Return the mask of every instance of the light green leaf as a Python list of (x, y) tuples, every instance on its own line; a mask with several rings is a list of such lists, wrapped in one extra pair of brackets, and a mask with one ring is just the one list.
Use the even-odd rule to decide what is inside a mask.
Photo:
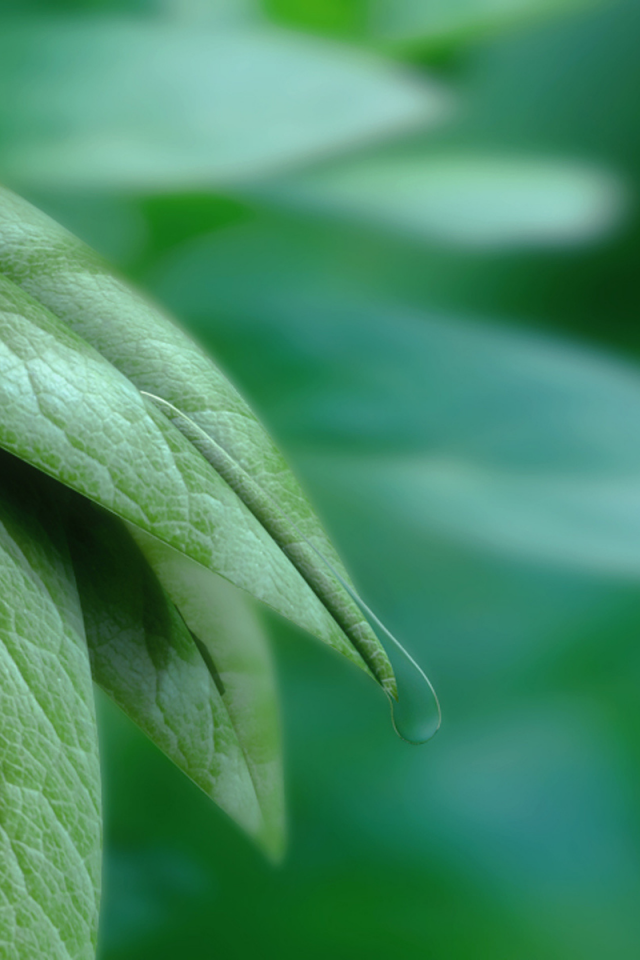
[(103, 20), (33, 21), (19, 26), (4, 25), (0, 41), (0, 172), (7, 181), (41, 187), (167, 189), (186, 189), (244, 181), (322, 155), (439, 119), (445, 110), (442, 91), (377, 58), (325, 42), (264, 27), (241, 28), (165, 22), (108, 19)]
[(61, 522), (56, 513), (60, 502), (49, 494), (50, 481), (35, 482), (25, 465), (3, 453), (0, 458), (2, 477), (0, 484), (0, 702), (2, 706), (0, 736), (0, 955), (13, 960), (94, 960), (100, 890), (101, 812), (100, 779), (96, 725), (90, 670), (80, 606)]
[[(0, 444), (249, 592), (363, 666), (364, 661), (387, 690), (394, 691), (392, 671), (378, 641), (358, 607), (308, 542), (313, 539), (334, 560), (313, 514), (280, 457), (250, 410), (204, 353), (176, 327), (108, 273), (95, 255), (30, 206), (4, 191), (0, 208), (0, 268), (22, 285), (0, 278), (5, 311), (1, 318), (4, 379), (0, 385), (9, 413), (0, 427)], [(184, 432), (176, 428), (148, 396), (144, 400), (134, 385), (182, 412), (177, 419)], [(188, 432), (192, 423), (202, 443)]]
[(222, 479), (184, 437), (150, 402), (146, 404), (134, 386), (98, 353), (3, 275), (0, 279), (0, 368), (2, 372), (0, 395), (5, 412), (0, 427), (0, 445), (84, 495), (244, 587), (283, 614), (300, 620), (359, 660), (322, 605), (310, 603), (314, 595), (273, 541)]
[(285, 834), (283, 785), (279, 719), (271, 657), (264, 633), (248, 599), (228, 582), (132, 525), (128, 528), (198, 643), (203, 656), (218, 679), (222, 699), (243, 750), (262, 813), (262, 823), (258, 837), (269, 853), (277, 859), (282, 854)]
[(492, 248), (580, 244), (594, 240), (618, 225), (625, 206), (625, 192), (617, 178), (596, 168), (560, 160), (465, 154), (433, 155), (408, 152), (370, 155), (346, 160), (269, 183), (254, 191), (257, 198), (340, 218), (355, 220), (415, 237), (458, 246)]
[[(243, 736), (225, 707), (227, 684), (218, 660), (205, 662), (188, 627), (156, 579), (132, 539), (119, 521), (85, 501), (76, 499), (70, 524), (70, 542), (80, 592), (94, 679), (163, 752), (251, 835), (265, 842), (271, 854), (283, 845), (283, 813), (276, 698), (270, 673), (257, 667), (237, 679), (249, 725), (257, 713), (261, 725), (250, 740)], [(257, 624), (244, 612), (248, 601), (238, 592), (232, 617), (222, 595), (214, 601), (209, 593), (208, 601), (217, 609), (211, 655), (215, 657), (215, 642), (230, 644), (245, 636), (260, 652), (267, 644)], [(255, 786), (247, 765), (255, 756), (258, 775)], [(254, 695), (259, 694), (267, 706), (258, 711)], [(269, 763), (259, 761), (268, 753)], [(226, 583), (208, 573), (211, 579)]]

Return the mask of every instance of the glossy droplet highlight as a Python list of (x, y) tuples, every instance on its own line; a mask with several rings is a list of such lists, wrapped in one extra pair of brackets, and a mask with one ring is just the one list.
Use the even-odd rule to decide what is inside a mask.
[(391, 663), (396, 679), (398, 694), (397, 699), (387, 693), (390, 704), (393, 726), (399, 737), (409, 743), (417, 745), (428, 742), (440, 729), (442, 718), (441, 709), (438, 697), (432, 684), (425, 672), (403, 646), (355, 592), (351, 591), (352, 595), (372, 624), (389, 642), (385, 644), (385, 649)]
[(398, 699), (389, 696), (393, 726), (400, 737), (409, 743), (418, 744), (426, 743), (437, 733), (441, 725), (441, 710), (438, 698), (432, 685), (425, 673), (401, 645), (394, 643), (393, 649), (386, 649), (396, 677), (398, 688)]

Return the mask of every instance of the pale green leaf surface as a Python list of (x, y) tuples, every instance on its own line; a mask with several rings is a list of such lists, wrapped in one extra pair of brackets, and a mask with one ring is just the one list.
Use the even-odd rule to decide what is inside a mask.
[(62, 528), (55, 514), (55, 501), (48, 499), (45, 486), (28, 482), (25, 465), (1, 455), (0, 510), (0, 956), (13, 960), (92, 960), (95, 951), (101, 876), (101, 805), (97, 734), (90, 670), (79, 601)]
[(560, 160), (492, 155), (398, 153), (372, 154), (345, 160), (269, 183), (254, 191), (257, 197), (264, 200), (384, 228), (420, 239), (473, 248), (502, 248), (574, 245), (589, 242), (609, 233), (620, 221), (625, 205), (625, 192), (616, 176), (592, 166)]
[(265, 635), (250, 601), (233, 585), (132, 525), (127, 526), (197, 641), (203, 656), (217, 676), (221, 695), (245, 756), (262, 814), (262, 821), (258, 835), (268, 852), (277, 859), (282, 854), (285, 832), (283, 783), (279, 719), (272, 662)]
[[(349, 579), (293, 475), (252, 411), (200, 347), (163, 315), (109, 273), (97, 256), (48, 218), (6, 190), (0, 193), (0, 269), (68, 324), (140, 389), (174, 406), (181, 415), (172, 418), (192, 443), (178, 446), (186, 457), (193, 441), (259, 521), (261, 543), (267, 530), (310, 585), (308, 609), (292, 615), (289, 595), (274, 600), (249, 585), (244, 563), (231, 576), (228, 569), (212, 568), (286, 615), (317, 634), (348, 654), (352, 642), (380, 682), (393, 692), (392, 670), (378, 640), (357, 605), (316, 552), (325, 557), (343, 580)], [(232, 519), (226, 512), (222, 521), (234, 543), (225, 545), (220, 535), (220, 548), (231, 554), (239, 549)], [(327, 626), (327, 611), (321, 611), (322, 628), (308, 616), (319, 608), (318, 597), (339, 624)], [(200, 551), (189, 555), (208, 566), (210, 562)], [(228, 487), (223, 496), (225, 503), (235, 501)], [(272, 592), (286, 591), (275, 579)], [(170, 433), (172, 445), (178, 443), (177, 430)], [(165, 539), (157, 529), (146, 529)], [(204, 476), (200, 463), (194, 469)], [(286, 567), (284, 557), (276, 562)], [(125, 518), (138, 523), (131, 514)], [(163, 427), (156, 416), (156, 427)], [(171, 544), (181, 550), (175, 539)]]
[(366, 54), (326, 42), (258, 26), (241, 28), (140, 20), (102, 20), (34, 21), (18, 26), (4, 25), (0, 42), (0, 169), (5, 180), (29, 185), (153, 190), (195, 188), (241, 181), (431, 121), (443, 115), (443, 97), (439, 89), (417, 79), (407, 71)]
[[(82, 500), (74, 504), (70, 541), (82, 605), (94, 680), (176, 765), (252, 836), (265, 841), (270, 852), (283, 841), (283, 814), (276, 697), (271, 675), (257, 669), (237, 678), (249, 724), (255, 714), (260, 713), (252, 739), (236, 735), (237, 718), (228, 716), (225, 693), (217, 687), (219, 664), (206, 665), (185, 622), (156, 579), (133, 540), (118, 520)], [(230, 645), (247, 635), (257, 648), (267, 645), (257, 626), (247, 629), (242, 620), (247, 599), (238, 591), (236, 605), (238, 620), (225, 615), (229, 606), (208, 599), (218, 610), (212, 637)], [(245, 750), (248, 760), (257, 755), (261, 793), (267, 797), (264, 805), (245, 760)], [(265, 706), (258, 709), (253, 692), (256, 686)], [(269, 753), (269, 767), (259, 761)], [(280, 797), (279, 810), (272, 798)], [(192, 563), (196, 571), (207, 572)]]

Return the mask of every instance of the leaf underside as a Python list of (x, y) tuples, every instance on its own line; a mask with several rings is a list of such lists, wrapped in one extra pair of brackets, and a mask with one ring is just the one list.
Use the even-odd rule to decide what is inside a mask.
[(3, 454), (0, 460), (0, 661), (2, 726), (0, 736), (0, 955), (22, 960), (44, 957), (54, 960), (89, 960), (95, 954), (100, 886), (101, 808), (97, 732), (89, 663), (79, 599), (58, 508), (59, 502), (46, 484), (27, 476), (24, 466), (9, 463), (10, 458)]

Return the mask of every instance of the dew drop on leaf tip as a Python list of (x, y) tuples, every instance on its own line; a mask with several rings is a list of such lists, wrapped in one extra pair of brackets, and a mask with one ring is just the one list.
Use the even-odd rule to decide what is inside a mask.
[(395, 638), (390, 637), (392, 643), (388, 645), (387, 650), (396, 678), (398, 690), (398, 699), (389, 696), (393, 726), (399, 737), (407, 742), (417, 745), (425, 743), (434, 737), (441, 725), (441, 710), (437, 694), (425, 673)]
[(390, 704), (393, 727), (400, 738), (409, 743), (417, 745), (424, 744), (433, 738), (440, 728), (442, 720), (441, 708), (437, 694), (426, 673), (384, 624), (354, 591), (349, 591), (371, 623), (386, 639), (385, 649), (394, 672), (397, 686), (397, 699), (387, 692)]

